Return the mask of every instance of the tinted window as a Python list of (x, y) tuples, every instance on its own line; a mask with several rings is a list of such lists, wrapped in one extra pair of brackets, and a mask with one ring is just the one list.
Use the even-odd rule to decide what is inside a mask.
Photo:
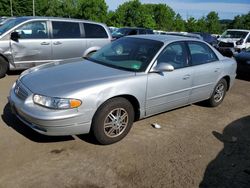
[(146, 34), (146, 30), (144, 29), (140, 29), (139, 32), (139, 34)]
[(159, 63), (163, 63), (161, 62), (172, 64), (175, 69), (182, 68), (187, 66), (187, 54), (185, 46), (183, 42), (174, 42), (176, 43), (169, 44), (163, 51), (159, 56), (157, 60), (158, 62)]
[(48, 31), (46, 21), (35, 21), (37, 22), (33, 22), (25, 24), (17, 29), (15, 30), (19, 33), (20, 39), (41, 39), (48, 38)]
[(126, 70), (139, 72), (140, 71), (145, 71), (151, 61), (156, 54), (162, 46), (164, 44), (161, 42), (152, 40), (135, 38), (120, 38), (102, 48), (92, 55), (89, 59), (93, 61), (101, 64), (119, 69), (124, 69)]
[(53, 34), (53, 38), (80, 38), (81, 36), (80, 30), (79, 23), (71, 22), (64, 22), (58, 21), (54, 21), (52, 22)]
[(217, 56), (215, 54), (210, 47), (209, 48), (206, 44), (198, 42), (188, 42), (189, 49), (191, 54), (191, 59), (192, 65), (198, 65), (211, 62), (218, 60)]
[(108, 38), (108, 36), (105, 30), (101, 25), (86, 23), (84, 23), (85, 35), (86, 38)]

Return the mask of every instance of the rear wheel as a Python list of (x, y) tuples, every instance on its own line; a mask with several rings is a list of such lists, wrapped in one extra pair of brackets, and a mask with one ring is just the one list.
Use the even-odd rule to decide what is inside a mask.
[(4, 58), (0, 56), (0, 78), (1, 78), (5, 76), (8, 69), (8, 63)]
[(221, 103), (222, 103), (223, 100), (226, 94), (227, 88), (227, 83), (225, 79), (221, 79), (217, 84), (215, 87), (215, 88), (211, 97), (208, 101), (209, 106), (213, 107), (217, 106)]
[(107, 144), (111, 144), (119, 141), (125, 137), (127, 135), (131, 128), (134, 120), (134, 111), (133, 107), (129, 101), (124, 98), (114, 98), (107, 101), (98, 109), (93, 119), (92, 126), (92, 131), (94, 136), (99, 143), (102, 144), (106, 145)]

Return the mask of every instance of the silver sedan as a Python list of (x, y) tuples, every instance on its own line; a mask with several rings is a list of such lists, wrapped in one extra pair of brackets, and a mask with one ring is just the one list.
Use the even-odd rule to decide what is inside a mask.
[(23, 122), (39, 133), (47, 135), (74, 135), (92, 132), (97, 141), (102, 144), (109, 144), (119, 141), (127, 135), (134, 121), (159, 113), (200, 101), (206, 100), (210, 106), (218, 106), (223, 100), (226, 93), (233, 84), (236, 74), (236, 64), (234, 60), (224, 57), (208, 44), (200, 40), (175, 36), (140, 35), (121, 38), (106, 46), (88, 58), (75, 62), (52, 63), (32, 68), (22, 73), (11, 89), (9, 100), (13, 112)]

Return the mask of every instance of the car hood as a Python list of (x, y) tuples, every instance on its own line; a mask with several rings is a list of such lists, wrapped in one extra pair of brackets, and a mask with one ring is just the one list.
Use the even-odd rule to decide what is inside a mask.
[(66, 96), (73, 92), (95, 85), (114, 81), (119, 79), (123, 79), (129, 77), (135, 76), (134, 72), (120, 70), (95, 63), (87, 60), (72, 62), (52, 63), (37, 67), (35, 67), (28, 71), (28, 73), (20, 78), (21, 82), (30, 90), (34, 93), (49, 96), (65, 97)]

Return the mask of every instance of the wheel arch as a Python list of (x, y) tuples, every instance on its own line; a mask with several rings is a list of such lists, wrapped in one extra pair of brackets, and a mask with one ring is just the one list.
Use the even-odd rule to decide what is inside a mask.
[(124, 98), (130, 102), (134, 109), (134, 121), (136, 121), (140, 119), (140, 104), (138, 100), (135, 96), (127, 94), (121, 94), (123, 95), (118, 95), (110, 98), (103, 102), (102, 104), (106, 102), (111, 99), (118, 98)]
[(227, 75), (225, 76), (221, 79), (225, 79), (227, 83), (227, 92), (229, 90), (230, 86), (230, 76)]

